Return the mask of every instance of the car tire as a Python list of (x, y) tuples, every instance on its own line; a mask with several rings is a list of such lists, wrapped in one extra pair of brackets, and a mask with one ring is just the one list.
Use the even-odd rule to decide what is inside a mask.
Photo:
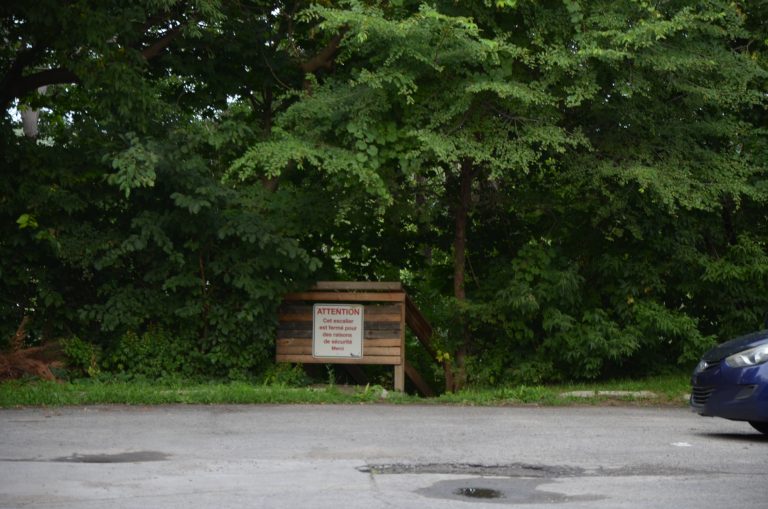
[(754, 428), (764, 434), (768, 434), (768, 422), (749, 421), (749, 424)]

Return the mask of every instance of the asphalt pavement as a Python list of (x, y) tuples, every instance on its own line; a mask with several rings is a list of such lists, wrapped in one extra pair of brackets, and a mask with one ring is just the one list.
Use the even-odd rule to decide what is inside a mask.
[(471, 508), (514, 506), (537, 508), (768, 508), (768, 440), (746, 424), (700, 417), (684, 409), (623, 407), (570, 407), (566, 408), (381, 405), (337, 406), (179, 406), (145, 407), (111, 406), (0, 410), (0, 508), (184, 508)]

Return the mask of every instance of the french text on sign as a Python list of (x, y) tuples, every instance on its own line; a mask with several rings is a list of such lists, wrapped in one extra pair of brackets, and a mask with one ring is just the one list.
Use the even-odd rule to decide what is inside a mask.
[(359, 304), (329, 303), (315, 303), (313, 309), (312, 355), (316, 358), (362, 358), (363, 354), (364, 320), (364, 306)]

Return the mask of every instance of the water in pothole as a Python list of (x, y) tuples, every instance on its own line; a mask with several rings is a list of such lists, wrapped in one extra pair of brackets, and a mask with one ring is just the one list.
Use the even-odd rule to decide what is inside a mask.
[(503, 498), (504, 495), (499, 491), (494, 489), (473, 487), (464, 487), (457, 489), (454, 493), (463, 497), (475, 498), (482, 499), (486, 499)]
[(448, 499), (491, 503), (516, 504), (548, 504), (578, 501), (592, 501), (602, 499), (603, 497), (587, 495), (569, 496), (559, 493), (538, 489), (543, 484), (552, 484), (551, 480), (536, 478), (498, 478), (480, 477), (439, 481), (430, 486), (416, 491), (421, 495), (432, 498)]

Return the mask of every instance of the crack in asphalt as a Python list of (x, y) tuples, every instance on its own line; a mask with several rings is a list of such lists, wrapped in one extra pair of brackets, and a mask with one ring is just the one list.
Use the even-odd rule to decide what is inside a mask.
[(540, 478), (551, 479), (555, 478), (600, 477), (658, 476), (680, 476), (701, 474), (705, 472), (692, 469), (682, 468), (661, 468), (657, 465), (641, 465), (628, 467), (585, 469), (580, 467), (543, 465), (520, 463), (489, 465), (470, 463), (435, 463), (417, 464), (396, 463), (392, 464), (370, 464), (357, 468), (361, 472), (376, 475), (409, 474), (433, 474), (468, 475), (494, 477), (524, 478)]
[(73, 454), (69, 456), (48, 459), (40, 458), (0, 458), (0, 462), (54, 462), (77, 463), (93, 463), (97, 464), (116, 463), (135, 463), (165, 461), (169, 459), (172, 455), (156, 451), (137, 451), (133, 452), (128, 452), (112, 454), (88, 454), (84, 455), (78, 454)]

